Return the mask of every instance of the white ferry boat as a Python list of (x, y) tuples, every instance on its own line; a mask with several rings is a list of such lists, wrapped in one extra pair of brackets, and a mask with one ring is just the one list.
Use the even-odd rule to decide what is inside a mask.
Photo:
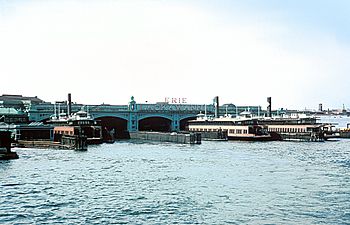
[(230, 116), (226, 116), (218, 118), (208, 117), (203, 114), (199, 114), (196, 120), (192, 120), (188, 122), (188, 127), (189, 131), (194, 132), (199, 132), (203, 133), (208, 132), (226, 132), (228, 140), (256, 141), (269, 141), (280, 140), (281, 138), (277, 133), (273, 132), (269, 132), (266, 125), (260, 125), (258, 119), (242, 117), (237, 118), (233, 118)]
[(298, 115), (285, 116), (269, 117), (259, 117), (258, 120), (260, 125), (267, 126), (268, 132), (274, 132), (279, 133), (283, 140), (288, 140), (311, 141), (323, 141), (332, 138), (337, 137), (332, 130), (333, 126), (331, 124), (319, 123), (317, 122), (317, 118), (312, 116), (308, 116), (304, 114), (300, 114)]

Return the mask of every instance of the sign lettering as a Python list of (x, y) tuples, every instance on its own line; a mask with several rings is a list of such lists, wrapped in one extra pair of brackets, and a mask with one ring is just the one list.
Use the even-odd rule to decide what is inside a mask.
[(187, 98), (181, 97), (165, 97), (165, 102), (172, 104), (187, 104)]

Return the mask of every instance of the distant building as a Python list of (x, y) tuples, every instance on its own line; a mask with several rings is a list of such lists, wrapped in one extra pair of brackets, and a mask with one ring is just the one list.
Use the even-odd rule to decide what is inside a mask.
[(262, 111), (261, 106), (237, 106), (231, 103), (229, 104), (225, 104), (220, 106), (219, 112), (220, 116), (222, 116), (228, 114), (234, 116), (238, 115), (243, 112), (249, 112), (255, 115), (262, 115), (265, 113), (263, 112)]
[(27, 107), (31, 105), (43, 103), (45, 102), (36, 96), (34, 97), (27, 97), (20, 95), (11, 95), (5, 94), (1, 96), (0, 97), (0, 107), (7, 108), (11, 108), (20, 109), (24, 110)]
[(13, 108), (8, 108), (0, 107), (0, 122), (8, 124), (21, 124), (28, 123), (29, 119), (27, 113), (26, 113), (21, 110), (20, 110)]

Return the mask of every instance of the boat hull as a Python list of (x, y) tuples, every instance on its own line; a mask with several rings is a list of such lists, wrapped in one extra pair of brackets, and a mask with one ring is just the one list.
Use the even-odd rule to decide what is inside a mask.
[(4, 153), (0, 153), (0, 160), (4, 160), (17, 159), (19, 158), (18, 154), (15, 152), (8, 152)]
[(268, 134), (270, 135), (263, 135), (245, 136), (228, 136), (228, 140), (241, 141), (261, 141), (259, 142), (268, 141), (278, 141), (282, 140), (281, 136), (278, 133), (272, 132)]

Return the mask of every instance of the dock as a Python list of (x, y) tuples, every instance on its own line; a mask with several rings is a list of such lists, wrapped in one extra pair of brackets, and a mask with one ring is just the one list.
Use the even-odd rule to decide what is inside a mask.
[(170, 133), (160, 132), (153, 132), (142, 131), (138, 132), (130, 132), (130, 139), (141, 140), (157, 141), (162, 142), (169, 142), (185, 144), (201, 144), (201, 134), (199, 133), (178, 133), (174, 132)]
[(82, 136), (61, 136), (60, 141), (42, 140), (18, 140), (15, 146), (18, 147), (26, 148), (30, 148), (49, 149), (47, 148), (66, 150), (81, 150), (86, 151), (87, 149), (86, 137)]

